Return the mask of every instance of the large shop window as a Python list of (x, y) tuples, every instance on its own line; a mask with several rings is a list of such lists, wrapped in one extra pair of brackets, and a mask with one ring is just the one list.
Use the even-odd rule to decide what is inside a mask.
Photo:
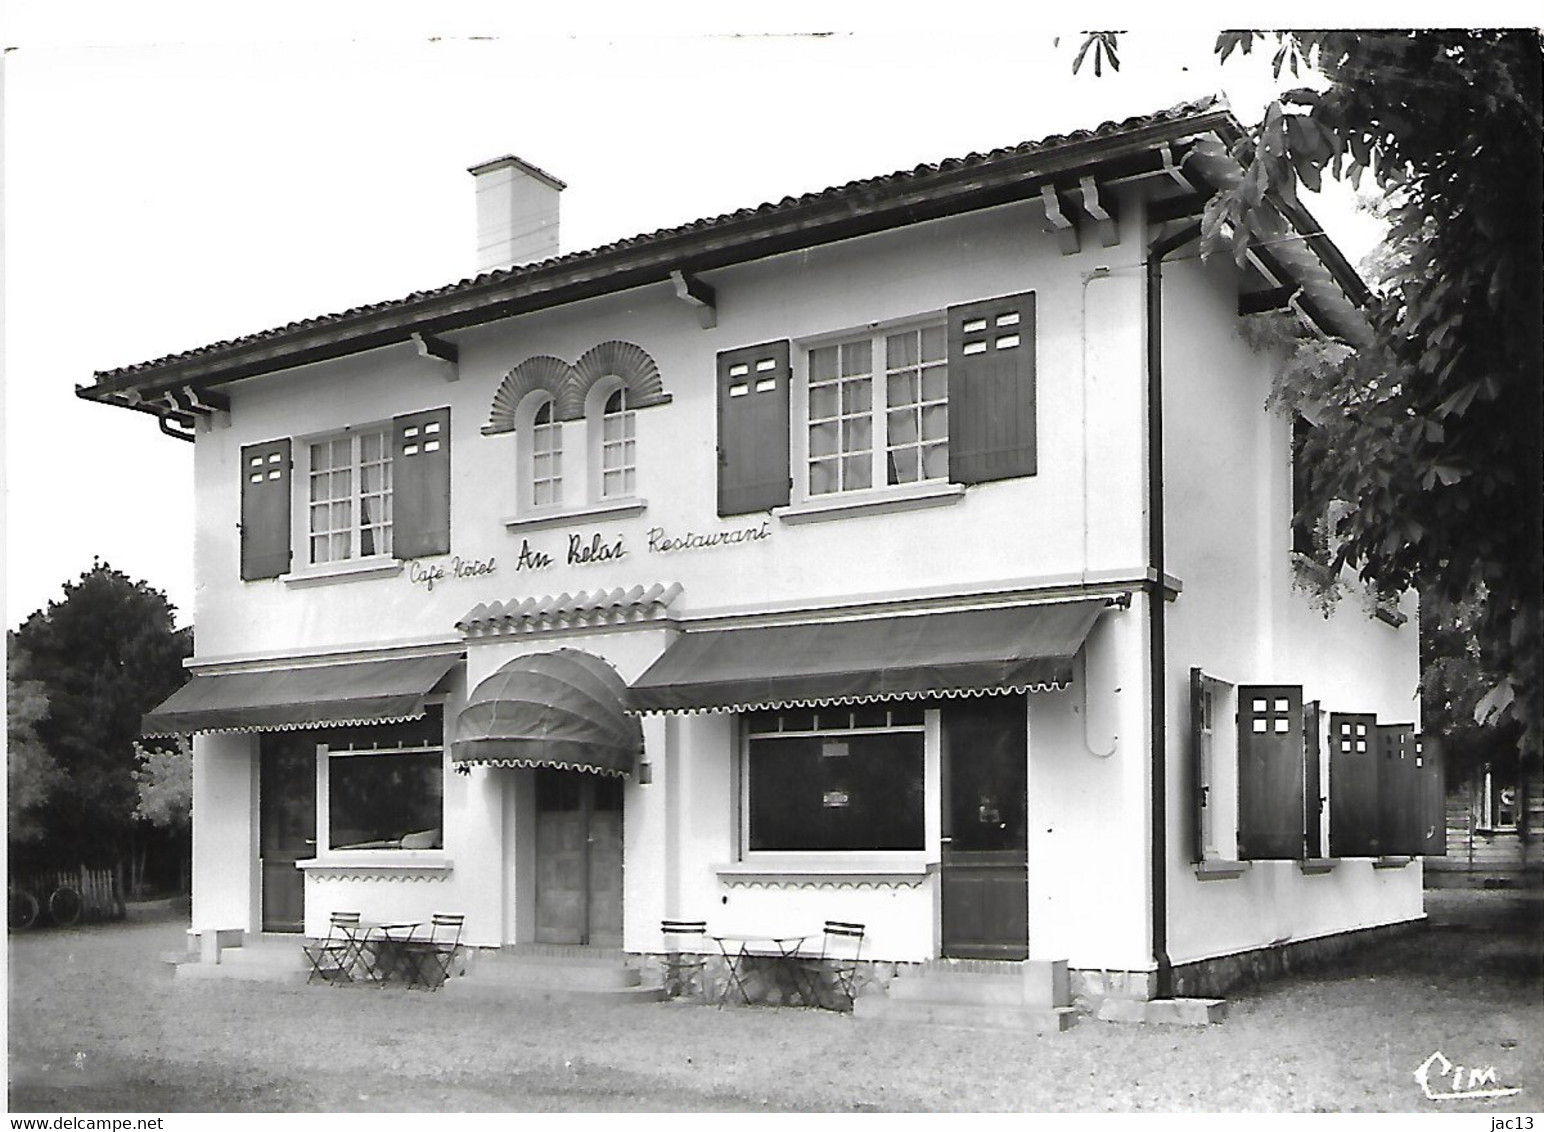
[(727, 516), (788, 505), (794, 492), (807, 501), (947, 480), (967, 485), (1036, 473), (1035, 295), (1023, 293), (956, 306), (914, 322), (813, 340), (797, 351), (788, 339), (740, 348), (718, 354), (718, 430), (719, 514)]
[(324, 742), (318, 748), (322, 763), (321, 788), (326, 847), (329, 851), (442, 849), (443, 845), (443, 732), (441, 711), (432, 707), (422, 720), (406, 723), (337, 728), (318, 733)]
[(917, 850), (924, 848), (924, 772), (925, 752), (924, 709), (919, 705), (883, 705), (757, 713), (746, 716), (745, 776), (746, 848), (750, 851), (868, 851)]
[[(450, 409), (442, 408), (397, 417), (390, 421), (294, 441), (286, 438), (241, 448), (241, 577), (245, 580), (276, 578), (294, 569), (293, 541), (302, 542), (301, 566), (318, 569), (361, 560), (407, 559), (449, 552)], [(301, 474), (292, 467), (292, 452)]]

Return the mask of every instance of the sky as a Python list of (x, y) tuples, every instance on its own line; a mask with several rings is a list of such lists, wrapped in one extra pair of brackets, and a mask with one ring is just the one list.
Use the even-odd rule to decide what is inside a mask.
[[(1044, 27), (1028, 5), (884, 6), (720, 4), (586, 5), (534, 20), (513, 5), (304, 4), (275, 0), (252, 10), (206, 4), (12, 0), (0, 36), (3, 46), (5, 619), (12, 628), (99, 559), (168, 593), (182, 625), (194, 620), (192, 445), (161, 435), (152, 417), (79, 400), (73, 392), (97, 372), (475, 275), (471, 164), (513, 152), (568, 182), (561, 201), (564, 252), (844, 182), (1143, 113), (1219, 91), (1250, 122), (1273, 91), (1267, 55), (1215, 64), (1212, 27), (1133, 28), (1122, 40), (1119, 73), (1071, 75), (1080, 29)], [(1343, 194), (1309, 206), (1354, 262), (1375, 244), (1378, 230)]]

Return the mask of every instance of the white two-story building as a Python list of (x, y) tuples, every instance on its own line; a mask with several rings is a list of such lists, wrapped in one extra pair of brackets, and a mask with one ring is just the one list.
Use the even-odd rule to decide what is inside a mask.
[(322, 933), (335, 908), (385, 920), (459, 911), (475, 947), (549, 943), (659, 953), (662, 918), (706, 919), (716, 931), (792, 932), (833, 918), (865, 924), (864, 957), (890, 966), (942, 958), (1067, 961), (1077, 988), (1147, 997), (1218, 989), (1288, 949), (1422, 917), (1421, 853), (1441, 851), (1440, 771), (1419, 748), (1414, 598), (1322, 613), (1294, 585), (1292, 422), (1265, 407), (1280, 357), (1250, 347), (1240, 325), (1259, 311), (1290, 310), (1320, 334), (1363, 342), (1365, 287), (1308, 215), (1289, 204), (1244, 265), (1198, 257), (1199, 213), (1212, 190), (1242, 172), (1226, 151), (1241, 130), (1225, 106), (1203, 102), (1078, 133), (946, 161), (564, 255), (557, 248), (559, 180), (512, 156), (474, 168), (483, 273), (445, 287), (98, 374), (82, 397), (158, 416), (162, 430), (196, 445), (197, 652), (190, 682), (144, 721), (147, 734), (195, 734), (193, 932)]

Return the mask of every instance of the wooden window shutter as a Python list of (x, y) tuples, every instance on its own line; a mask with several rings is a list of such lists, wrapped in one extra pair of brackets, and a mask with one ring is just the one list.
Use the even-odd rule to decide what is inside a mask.
[(1304, 735), (1302, 687), (1293, 686), (1240, 686), (1238, 690), (1238, 786), (1239, 792), (1238, 855), (1240, 860), (1279, 859), (1302, 859), (1304, 851)]
[(1445, 754), (1442, 737), (1433, 735), (1420, 735), (1415, 737), (1417, 769), (1420, 781), (1421, 844), (1418, 853), (1425, 856), (1446, 856), (1446, 797)]
[(286, 438), (241, 448), (240, 455), (241, 473), (240, 566), (243, 581), (273, 578), (289, 572), (291, 553), (291, 440)]
[(1321, 714), (1319, 701), (1310, 701), (1304, 708), (1305, 739), (1304, 814), (1306, 837), (1305, 853), (1309, 859), (1317, 859), (1323, 856), (1322, 822), (1323, 802), (1321, 783)]
[(717, 440), (718, 482), (718, 515), (729, 516), (765, 510), (789, 504), (791, 484), (790, 457), (790, 343), (784, 340), (718, 353), (717, 362), (718, 435)]
[(1376, 715), (1369, 713), (1332, 713), (1330, 717), (1330, 855), (1335, 858), (1378, 856), (1382, 853), (1378, 809), (1378, 778), (1379, 768)]
[(393, 555), (401, 560), (448, 553), (450, 544), (450, 408), (442, 408), (394, 417), (392, 457)]
[(1419, 853), (1420, 785), (1416, 764), (1414, 727), (1409, 724), (1378, 725), (1379, 782), (1378, 802), (1381, 855), (1414, 855)]
[(1025, 293), (948, 308), (949, 417), (950, 421), (950, 480), (968, 484), (1036, 474), (1037, 466), (1036, 437), (1035, 293)]

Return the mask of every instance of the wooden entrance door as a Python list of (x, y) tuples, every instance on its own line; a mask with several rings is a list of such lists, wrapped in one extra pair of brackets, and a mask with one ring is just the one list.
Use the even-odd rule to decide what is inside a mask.
[(942, 715), (944, 741), (942, 830), (944, 839), (941, 862), (942, 952), (947, 957), (1011, 960), (1027, 959), (1027, 708), (1021, 695), (954, 700), (945, 705)]
[(622, 942), (622, 786), (620, 778), (543, 768), (536, 773), (536, 942), (620, 947)]
[(313, 738), (299, 733), (263, 733), (260, 742), (259, 799), (262, 929), (267, 932), (299, 932), (303, 930), (304, 908), (304, 878), (295, 863), (316, 856), (316, 746)]

